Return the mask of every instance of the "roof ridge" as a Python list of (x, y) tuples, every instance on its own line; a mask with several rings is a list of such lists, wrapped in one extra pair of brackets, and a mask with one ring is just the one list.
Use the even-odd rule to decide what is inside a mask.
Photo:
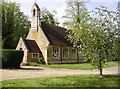
[(61, 27), (50, 24), (49, 24), (42, 22), (41, 25), (41, 27), (47, 38), (51, 44), (63, 45), (67, 45), (72, 46), (70, 42), (65, 38), (68, 33), (66, 28)]
[(40, 23), (42, 23), (53, 26), (61, 28), (66, 30), (68, 29), (60, 26), (59, 26), (47, 23), (43, 22)]

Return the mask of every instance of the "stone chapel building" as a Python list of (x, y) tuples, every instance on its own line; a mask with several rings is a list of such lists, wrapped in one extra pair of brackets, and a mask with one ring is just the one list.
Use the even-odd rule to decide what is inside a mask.
[(22, 63), (26, 64), (28, 62), (37, 62), (39, 58), (44, 58), (46, 64), (55, 63), (67, 63), (76, 62), (80, 62), (82, 59), (80, 52), (78, 49), (73, 48), (72, 44), (65, 38), (67, 34), (66, 29), (61, 27), (48, 24), (41, 22), (40, 17), (40, 10), (39, 6), (35, 3), (34, 4), (31, 11), (32, 17), (31, 23), (31, 27), (28, 34), (27, 38), (25, 39), (20, 38), (20, 39), (16, 48), (16, 50), (22, 50), (24, 51), (24, 55)]

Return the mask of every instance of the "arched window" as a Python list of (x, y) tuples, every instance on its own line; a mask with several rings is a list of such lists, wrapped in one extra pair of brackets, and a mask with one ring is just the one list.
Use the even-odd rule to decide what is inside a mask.
[(33, 16), (35, 16), (35, 8), (33, 11)]

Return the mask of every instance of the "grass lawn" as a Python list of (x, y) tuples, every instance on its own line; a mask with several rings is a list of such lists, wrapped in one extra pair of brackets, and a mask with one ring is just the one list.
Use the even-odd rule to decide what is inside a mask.
[[(34, 63), (30, 65), (34, 65), (43, 67), (56, 68), (69, 69), (83, 70), (94, 69), (96, 69), (96, 67), (91, 64), (93, 63), (86, 63), (72, 64), (56, 64), (46, 65), (36, 64), (35, 65)], [(117, 61), (113, 61), (111, 62), (107, 62), (104, 66), (105, 69), (107, 67), (118, 66), (118, 62)]]
[(116, 75), (106, 75), (105, 78), (101, 79), (100, 80), (99, 75), (75, 75), (73, 76), (56, 77), (42, 78), (26, 79), (12, 80), (2, 81), (2, 87), (118, 87), (118, 76)]

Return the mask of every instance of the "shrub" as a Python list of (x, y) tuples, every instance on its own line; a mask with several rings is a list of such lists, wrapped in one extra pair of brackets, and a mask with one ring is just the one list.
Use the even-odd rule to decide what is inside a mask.
[(37, 63), (33, 62), (29, 62), (25, 65), (30, 66), (37, 66)]
[(45, 62), (44, 58), (39, 58), (38, 61), (39, 64), (45, 64)]
[(2, 68), (20, 68), (20, 65), (22, 61), (24, 52), (19, 50), (7, 49), (2, 49)]

